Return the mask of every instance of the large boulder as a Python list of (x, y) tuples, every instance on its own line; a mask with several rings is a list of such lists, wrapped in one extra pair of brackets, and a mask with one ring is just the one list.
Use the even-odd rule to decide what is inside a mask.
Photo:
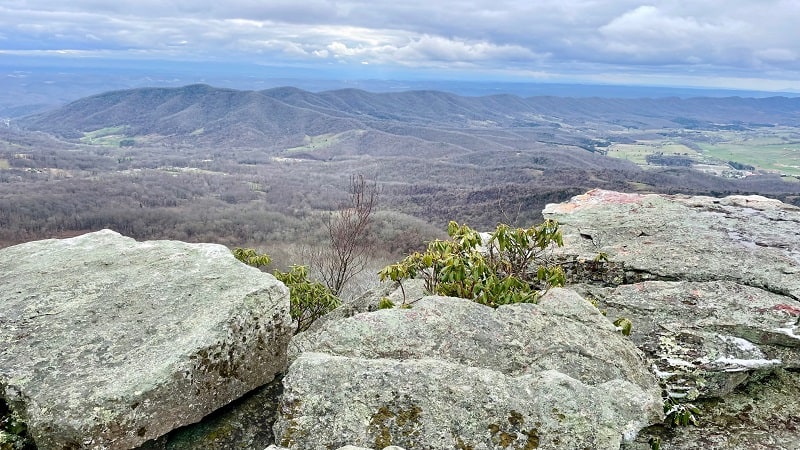
[(649, 372), (639, 351), (592, 305), (570, 290), (553, 289), (536, 304), (507, 305), (494, 309), (462, 299), (427, 296), (408, 309), (390, 309), (358, 314), (345, 319), (326, 322), (319, 329), (296, 336), (290, 344), (289, 358), (293, 361), (284, 379), (284, 394), (275, 427), (276, 443), (292, 449), (322, 449), (353, 445), (379, 449), (391, 445), (424, 449), (480, 448), (619, 448), (624, 438), (633, 438), (642, 427), (661, 420), (660, 388), (654, 376)]
[(272, 428), (277, 412), (277, 406), (282, 390), (281, 377), (276, 377), (273, 381), (251, 392), (205, 417), (200, 422), (176, 429), (158, 439), (149, 441), (136, 449), (139, 450), (204, 450), (208, 449), (229, 450), (261, 450), (275, 442)]
[(27, 423), (28, 432), (40, 449), (127, 449), (191, 423), (269, 381), (286, 367), (285, 347), (292, 330), (287, 289), (272, 276), (239, 263), (225, 246), (164, 241), (137, 242), (107, 229), (74, 238), (33, 242), (0, 249), (0, 398)]
[(669, 394), (677, 401), (693, 401), (702, 411), (699, 428), (686, 431), (650, 429), (638, 439), (643, 450), (647, 436), (662, 436), (665, 448), (761, 448), (798, 449), (798, 417), (795, 398), (800, 398), (797, 376), (800, 363), (800, 208), (758, 196), (734, 196), (722, 198), (632, 194), (595, 190), (561, 204), (548, 205), (543, 215), (560, 222), (565, 246), (559, 250), (560, 259), (566, 263), (575, 289), (594, 300), (610, 317), (625, 316), (633, 322), (632, 339), (644, 353)]
[(594, 189), (565, 203), (547, 205), (543, 212), (545, 218), (556, 219), (562, 226), (565, 247), (562, 253), (590, 262), (601, 254), (622, 267), (625, 276), (617, 282), (626, 283), (650, 280), (716, 281), (727, 280), (762, 289), (800, 301), (800, 208), (760, 196), (732, 196), (724, 198), (629, 194)]

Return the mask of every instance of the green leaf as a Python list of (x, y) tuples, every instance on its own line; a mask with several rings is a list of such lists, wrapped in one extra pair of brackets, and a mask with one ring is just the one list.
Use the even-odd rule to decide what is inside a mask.
[(629, 319), (622, 317), (616, 319), (613, 323), (624, 336), (629, 336), (632, 330), (632, 323)]
[(459, 228), (459, 227), (458, 223), (454, 221), (450, 221), (448, 224), (447, 232), (450, 237), (453, 237), (457, 232)]
[(271, 258), (266, 254), (258, 254), (254, 249), (237, 247), (231, 251), (235, 258), (244, 263), (251, 266), (256, 267), (268, 266), (271, 262)]
[(382, 297), (379, 302), (379, 306), (378, 304), (379, 309), (389, 309), (394, 307), (395, 306), (393, 302), (387, 297)]
[(289, 272), (275, 271), (274, 276), (288, 287), (290, 292), (290, 315), (297, 323), (295, 334), (307, 330), (316, 320), (339, 306), (341, 302), (325, 285), (308, 279), (307, 267), (294, 265)]

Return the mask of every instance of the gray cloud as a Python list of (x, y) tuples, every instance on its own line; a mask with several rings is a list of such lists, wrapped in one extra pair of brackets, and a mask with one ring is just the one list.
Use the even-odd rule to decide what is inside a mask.
[(580, 76), (602, 82), (607, 77), (667, 80), (673, 75), (678, 84), (694, 77), (697, 83), (713, 84), (715, 80), (736, 83), (797, 83), (800, 78), (800, 40), (794, 39), (800, 15), (800, 3), (795, 0), (663, 0), (659, 1), (621, 0), (602, 2), (591, 0), (439, 0), (380, 1), (376, 0), (225, 0), (179, 0), (168, 2), (161, 0), (71, 0), (6, 0), (0, 8), (0, 52), (70, 51), (76, 54), (130, 57), (251, 60), (261, 58), (289, 63), (371, 64), (407, 68), (455, 68), (514, 76)]

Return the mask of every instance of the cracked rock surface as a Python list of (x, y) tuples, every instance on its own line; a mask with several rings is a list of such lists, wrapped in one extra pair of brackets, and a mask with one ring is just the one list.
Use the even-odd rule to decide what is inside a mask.
[(610, 261), (624, 265), (626, 282), (649, 280), (716, 281), (726, 280), (762, 289), (800, 301), (800, 208), (760, 196), (733, 196), (724, 198), (629, 194), (594, 189), (565, 203), (548, 205), (543, 212), (545, 218), (556, 219), (562, 226), (565, 246), (561, 252), (591, 260), (600, 252), (607, 254)]
[(290, 344), (289, 359), (292, 363), (284, 379), (284, 393), (275, 427), (276, 443), (291, 449), (338, 448), (346, 444), (378, 449), (391, 445), (418, 449), (573, 448), (617, 448), (643, 427), (661, 420), (660, 388), (636, 347), (588, 302), (569, 289), (553, 289), (536, 304), (505, 305), (495, 309), (464, 299), (426, 296), (409, 309), (390, 309), (362, 313), (322, 324), (321, 328), (295, 336)]
[(273, 277), (238, 262), (225, 246), (167, 241), (138, 242), (107, 229), (70, 239), (38, 241), (0, 249), (0, 380), (0, 398), (27, 423), (28, 430), (39, 449), (129, 449), (184, 425), (189, 424), (270, 380), (285, 368), (285, 348), (292, 331), (287, 288)]
[[(656, 429), (642, 432), (664, 437), (664, 448), (765, 448), (788, 449), (800, 448), (797, 410), (786, 409), (787, 399), (800, 397), (800, 385), (796, 382), (800, 365), (800, 208), (758, 196), (734, 196), (723, 198), (631, 194), (594, 190), (561, 204), (548, 205), (542, 214), (561, 223), (565, 246), (559, 250), (562, 259), (569, 262), (575, 289), (596, 301), (610, 318), (627, 317), (633, 322), (632, 340), (644, 351), (669, 394), (678, 401), (694, 401), (704, 413), (697, 432)], [(647, 448), (645, 440), (640, 439), (639, 448)]]

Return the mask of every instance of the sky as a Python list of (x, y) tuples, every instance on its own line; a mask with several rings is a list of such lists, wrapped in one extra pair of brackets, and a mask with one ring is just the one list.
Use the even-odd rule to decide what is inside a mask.
[(216, 67), (241, 64), (291, 68), (321, 77), (438, 79), (673, 86), (800, 92), (800, 0), (610, 0), (239, 0), (1, 0), (0, 5), (0, 58), (56, 61), (65, 64), (144, 64), (151, 63)]

